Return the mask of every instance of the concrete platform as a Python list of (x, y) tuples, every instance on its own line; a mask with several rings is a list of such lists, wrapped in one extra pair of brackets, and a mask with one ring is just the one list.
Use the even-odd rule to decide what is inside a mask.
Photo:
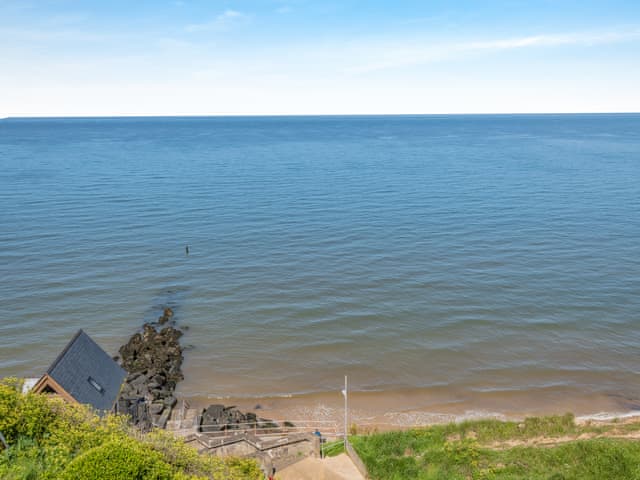
[(312, 458), (310, 457), (300, 461), (276, 473), (275, 480), (364, 480), (364, 478), (357, 469), (349, 457), (345, 453), (334, 457), (329, 457), (324, 459)]

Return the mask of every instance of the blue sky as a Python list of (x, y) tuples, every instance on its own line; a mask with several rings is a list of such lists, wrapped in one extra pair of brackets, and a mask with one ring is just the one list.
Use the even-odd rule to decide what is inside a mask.
[(78, 115), (335, 114), (404, 113), (475, 113), (640, 111), (640, 1), (485, 0), (471, 1), (240, 0), (218, 1), (173, 0), (161, 1), (0, 0), (0, 116)]

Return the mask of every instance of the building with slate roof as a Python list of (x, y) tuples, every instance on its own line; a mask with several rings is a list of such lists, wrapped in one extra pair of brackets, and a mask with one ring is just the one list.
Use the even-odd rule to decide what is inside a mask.
[(118, 395), (126, 373), (107, 353), (82, 330), (79, 330), (52, 364), (43, 377), (39, 379), (32, 391), (38, 393), (55, 393), (71, 403), (87, 404), (99, 411), (107, 411), (112, 409)]

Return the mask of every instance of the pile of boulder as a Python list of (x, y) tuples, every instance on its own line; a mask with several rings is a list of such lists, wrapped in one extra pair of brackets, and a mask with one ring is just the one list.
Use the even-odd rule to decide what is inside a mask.
[[(203, 410), (200, 422), (199, 431), (203, 433), (214, 433), (231, 430), (248, 430), (256, 428), (261, 429), (277, 429), (282, 427), (268, 419), (260, 418), (253, 412), (242, 413), (239, 409), (234, 406), (227, 406), (220, 404), (213, 404)], [(289, 422), (284, 422), (284, 427), (293, 427), (294, 425)]]
[(179, 340), (183, 332), (175, 327), (175, 322), (172, 321), (173, 311), (167, 307), (157, 322), (158, 328), (148, 323), (144, 325), (142, 331), (133, 335), (127, 343), (119, 349), (121, 365), (128, 373), (116, 404), (116, 410), (121, 413), (130, 415), (133, 424), (144, 430), (149, 430), (153, 425), (164, 429), (177, 402), (174, 393), (177, 383), (184, 378), (181, 369), (183, 357)]
[[(142, 331), (133, 335), (126, 344), (120, 347), (118, 359), (121, 365), (128, 373), (116, 403), (115, 412), (129, 415), (132, 423), (143, 431), (147, 431), (154, 427), (165, 428), (177, 401), (174, 392), (179, 381), (184, 378), (181, 368), (183, 360), (183, 349), (179, 343), (183, 332), (175, 326), (173, 309), (166, 307), (157, 322), (144, 324)], [(235, 407), (214, 404), (203, 410), (200, 419), (199, 431), (205, 433), (214, 433), (228, 430), (269, 429), (294, 426), (289, 422), (285, 422), (282, 426), (249, 412), (244, 413)]]
[(253, 428), (257, 424), (258, 418), (254, 413), (248, 413), (244, 414), (240, 410), (233, 406), (226, 407), (221, 404), (212, 404), (203, 411), (200, 424), (200, 431), (204, 433), (209, 433), (235, 429)]

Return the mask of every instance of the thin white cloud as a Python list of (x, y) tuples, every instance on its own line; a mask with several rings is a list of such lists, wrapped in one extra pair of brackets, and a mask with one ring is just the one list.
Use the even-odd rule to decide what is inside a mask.
[(228, 9), (214, 18), (214, 19), (208, 22), (186, 25), (185, 31), (193, 33), (207, 31), (226, 31), (239, 24), (245, 23), (250, 19), (247, 15), (239, 11)]
[(87, 41), (100, 41), (119, 37), (115, 34), (106, 34), (80, 30), (70, 29), (38, 28), (30, 28), (6, 27), (0, 26), (0, 38), (7, 39), (14, 41), (25, 42), (58, 41), (56, 40)]
[(186, 49), (195, 47), (194, 43), (178, 38), (166, 37), (158, 39), (156, 43), (160, 47), (164, 49)]
[(533, 36), (481, 42), (473, 42), (462, 46), (471, 49), (483, 50), (488, 49), (496, 49), (494, 50), (539, 46), (585, 45), (586, 46), (607, 43), (611, 43), (640, 38), (640, 29), (635, 31), (608, 33), (591, 34), (585, 33), (576, 33)]
[(623, 32), (546, 34), (531, 36), (457, 43), (419, 45), (410, 47), (389, 47), (377, 49), (376, 60), (358, 65), (348, 69), (348, 73), (364, 73), (382, 70), (412, 66), (434, 62), (476, 53), (509, 50), (538, 47), (574, 46), (590, 46), (602, 44), (615, 43), (640, 39), (640, 29)]
[(89, 15), (85, 13), (73, 12), (68, 13), (63, 13), (51, 16), (45, 19), (45, 24), (48, 26), (62, 26), (83, 24), (85, 22), (89, 19)]

